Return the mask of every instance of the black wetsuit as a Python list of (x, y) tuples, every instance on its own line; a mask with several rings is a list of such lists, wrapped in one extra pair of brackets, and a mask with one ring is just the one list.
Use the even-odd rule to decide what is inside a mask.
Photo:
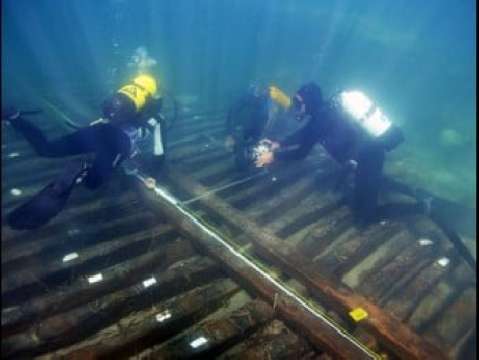
[(248, 153), (249, 149), (260, 140), (268, 120), (268, 96), (264, 95), (257, 96), (253, 94), (246, 94), (235, 103), (229, 110), (226, 124), (227, 134), (233, 137), (234, 141), (234, 147), (235, 161), (238, 169), (243, 170), (247, 169), (251, 164)]
[(122, 124), (106, 123), (99, 123), (79, 129), (72, 133), (53, 140), (48, 140), (41, 130), (32, 123), (21, 116), (15, 119), (10, 121), (15, 130), (19, 131), (31, 145), (39, 156), (48, 157), (64, 157), (90, 153), (94, 154), (94, 159), (92, 164), (83, 180), (83, 184), (90, 189), (98, 188), (102, 184), (109, 178), (115, 168), (124, 160), (130, 157), (132, 150), (132, 140), (125, 130), (128, 128), (138, 128), (148, 126), (146, 122), (147, 118), (157, 114), (161, 108), (161, 103), (155, 104), (156, 108), (151, 105), (136, 118)]
[(353, 209), (360, 221), (368, 222), (374, 218), (382, 176), (382, 171), (386, 152), (394, 147), (403, 140), (403, 136), (399, 128), (393, 126), (380, 137), (373, 139), (368, 136), (330, 102), (326, 102), (311, 110), (308, 122), (299, 130), (280, 142), (282, 148), (274, 154), (278, 160), (285, 160), (302, 159), (308, 155), (316, 143), (320, 143), (336, 161), (345, 165), (350, 159), (357, 162), (355, 177), (355, 184)]
[[(161, 155), (153, 157), (156, 166), (160, 167), (163, 161), (165, 150), (164, 134), (161, 117), (157, 116), (160, 109), (150, 106), (141, 113), (120, 123), (99, 123), (79, 129), (68, 135), (50, 141), (37, 126), (25, 119), (21, 114), (17, 117), (5, 117), (17, 131), (19, 131), (32, 146), (38, 155), (46, 157), (63, 157), (84, 154), (94, 154), (94, 159), (92, 165), (86, 165), (83, 160), (81, 164), (67, 163), (62, 173), (28, 201), (16, 208), (7, 215), (7, 223), (11, 228), (19, 230), (36, 229), (46, 224), (63, 209), (75, 185), (80, 180), (88, 189), (96, 189), (108, 180), (117, 166), (124, 160), (133, 156), (139, 150), (138, 143), (141, 139), (141, 130), (146, 127), (152, 127), (154, 131), (161, 130)], [(156, 118), (156, 121), (148, 121), (152, 115)], [(160, 107), (162, 103), (157, 103)]]

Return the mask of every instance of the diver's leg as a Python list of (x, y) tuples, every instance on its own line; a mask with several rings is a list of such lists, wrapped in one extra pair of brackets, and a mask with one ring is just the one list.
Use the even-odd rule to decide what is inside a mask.
[(93, 131), (87, 128), (81, 129), (71, 134), (59, 138), (52, 141), (49, 141), (41, 130), (35, 125), (21, 117), (17, 118), (17, 119), (10, 121), (15, 130), (19, 131), (34, 149), (38, 155), (46, 157), (58, 157), (75, 155), (92, 151), (88, 145), (91, 140), (91, 136)]
[(104, 127), (103, 133), (98, 145), (95, 150), (95, 159), (92, 165), (83, 181), (85, 186), (90, 189), (96, 189), (107, 180), (108, 180), (116, 167), (125, 159), (129, 156), (131, 148), (130, 139), (124, 132), (114, 127)]
[(25, 203), (15, 209), (7, 215), (7, 224), (13, 229), (19, 230), (34, 229), (38, 228), (46, 224), (58, 214), (65, 206), (78, 178), (84, 174), (85, 170), (82, 163), (76, 162), (70, 162), (65, 168), (63, 172), (44, 188)]
[(19, 117), (14, 120), (11, 120), (10, 123), (14, 129), (23, 135), (23, 136), (34, 149), (38, 155), (48, 157), (53, 155), (54, 151), (52, 151), (50, 144), (46, 137), (40, 129), (36, 126), (22, 117)]
[(83, 184), (88, 188), (92, 190), (99, 187), (106, 181), (110, 178), (114, 170), (125, 158), (124, 154), (120, 153), (113, 154), (106, 152), (101, 152), (96, 155), (94, 162), (90, 168), (89, 168), (86, 176), (83, 180)]
[(372, 144), (366, 146), (360, 150), (358, 158), (358, 165), (356, 171), (353, 209), (358, 221), (364, 225), (374, 220), (377, 213), (377, 205), (379, 192), (382, 179), (382, 172), (384, 161), (384, 151), (378, 146)]
[(10, 122), (15, 129), (21, 133), (34, 149), (38, 155), (46, 157), (57, 157), (70, 156), (97, 151), (98, 147), (103, 146), (103, 139), (108, 129), (102, 124), (87, 127), (79, 129), (72, 133), (50, 141), (46, 137), (38, 127), (26, 120), (20, 117)]

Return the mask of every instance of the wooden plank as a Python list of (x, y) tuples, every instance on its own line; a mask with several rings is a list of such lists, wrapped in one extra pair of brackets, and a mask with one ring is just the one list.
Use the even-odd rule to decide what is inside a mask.
[[(363, 322), (364, 326), (373, 331), (381, 343), (397, 355), (408, 359), (413, 358), (428, 359), (433, 356), (440, 360), (445, 357), (437, 348), (426, 342), (405, 325), (401, 323), (362, 296), (354, 293), (343, 285), (331, 282), (317, 273), (310, 271), (310, 264), (293, 249), (273, 235), (260, 228), (255, 224), (248, 220), (238, 211), (216, 197), (211, 196), (202, 201), (203, 205), (215, 213), (222, 216), (228, 224), (241, 228), (248, 235), (255, 246), (256, 250), (266, 257), (274, 264), (282, 269), (291, 276), (301, 281), (304, 285), (320, 294), (340, 314), (346, 314), (358, 307), (364, 308), (369, 315)], [(200, 194), (204, 191), (203, 187), (191, 180), (183, 174), (173, 171), (168, 174), (174, 182), (185, 191), (190, 191), (192, 195)]]
[[(79, 258), (66, 262), (62, 261), (67, 252), (52, 258), (44, 257), (25, 263), (23, 268), (16, 271), (10, 271), (7, 275), (2, 277), (2, 299), (12, 297), (17, 301), (21, 301), (35, 294), (34, 290), (40, 282), (58, 285), (71, 281), (83, 273), (100, 271), (106, 264), (110, 266), (121, 262), (129, 258), (141, 255), (158, 245), (175, 238), (179, 235), (172, 230), (171, 226), (161, 225), (149, 229), (113, 238), (114, 240), (84, 249), (75, 251)], [(29, 274), (35, 274), (33, 278)]]
[(195, 176), (198, 174), (194, 174), (195, 178), (206, 186), (213, 187), (219, 186), (229, 182), (233, 180), (233, 179), (237, 173), (236, 167), (233, 163), (225, 162), (223, 163), (219, 163), (214, 169), (214, 171), (201, 171), (201, 176)]
[(2, 312), (2, 333), (11, 333), (19, 331), (32, 322), (73, 308), (82, 304), (93, 300), (110, 292), (129, 286), (134, 283), (144, 280), (145, 273), (149, 273), (155, 269), (165, 269), (170, 265), (194, 254), (191, 244), (184, 240), (178, 239), (177, 241), (169, 243), (157, 249), (153, 249), (148, 253), (126, 261), (122, 263), (102, 269), (102, 281), (91, 286), (87, 280), (90, 273), (76, 280), (64, 288), (52, 289), (45, 295), (34, 298), (27, 302), (14, 305), (9, 308), (3, 307)]
[(386, 265), (379, 271), (370, 274), (367, 280), (360, 285), (359, 289), (362, 294), (376, 301), (380, 301), (387, 298), (388, 294), (393, 290), (391, 285), (396, 286), (398, 282), (406, 274), (410, 276), (416, 274), (431, 262), (431, 258), (437, 250), (438, 246), (433, 244), (428, 246), (422, 246), (417, 242), (404, 250), (399, 255)]
[[(299, 217), (303, 218), (307, 212), (318, 207), (318, 202), (328, 201), (328, 197), (323, 195), (319, 201), (318, 197), (312, 199), (318, 193), (314, 190), (320, 187), (325, 187), (330, 177), (315, 173), (313, 176), (307, 176), (303, 178), (299, 177), (299, 182), (293, 182), (287, 187), (281, 190), (280, 193), (264, 202), (264, 207), (269, 211), (261, 211), (261, 214), (253, 214), (258, 223), (266, 224), (283, 216), (287, 212), (291, 212), (287, 218), (293, 218), (290, 222), (296, 221)], [(252, 212), (248, 210), (248, 215)]]
[(437, 339), (437, 343), (441, 344), (445, 348), (452, 349), (456, 342), (470, 330), (475, 327), (476, 313), (476, 289), (472, 287), (469, 287), (462, 292), (453, 303), (444, 310), (442, 316), (426, 331), (425, 335)]
[(104, 328), (93, 336), (73, 345), (45, 355), (39, 358), (45, 360), (63, 358), (69, 359), (94, 358), (124, 358), (135, 353), (140, 349), (144, 349), (164, 341), (181, 331), (217, 309), (231, 296), (239, 290), (238, 286), (230, 280), (220, 279), (162, 302), (153, 304), (151, 308), (133, 312), (127, 316), (121, 318), (114, 324)]
[(293, 233), (299, 231), (306, 221), (311, 222), (316, 218), (320, 218), (308, 232), (298, 246), (298, 251), (312, 260), (318, 255), (327, 249), (338, 235), (351, 225), (352, 218), (349, 209), (340, 202), (333, 202), (327, 204), (323, 207), (313, 212), (296, 223), (293, 229), (290, 229), (287, 233), (281, 232), (277, 234), (280, 236), (288, 236), (288, 233)]
[(430, 291), (429, 295), (423, 299), (421, 301), (408, 320), (408, 323), (415, 328), (416, 328), (419, 333), (423, 333), (441, 317), (444, 312), (458, 297), (466, 288), (473, 285), (473, 282), (469, 279), (463, 277), (463, 274), (468, 272), (469, 266), (463, 263), (460, 263), (454, 268), (449, 269), (449, 274), (434, 287)]
[[(230, 313), (224, 315), (220, 318), (203, 321), (197, 325), (164, 344), (143, 353), (139, 356), (143, 359), (186, 359), (195, 357), (214, 358), (219, 354), (224, 347), (230, 346), (244, 338), (245, 335), (273, 318), (273, 308), (264, 302), (259, 300), (255, 300), (248, 303), (239, 309)], [(205, 343), (199, 346), (195, 347), (191, 345), (196, 339), (204, 338)]]
[(370, 226), (367, 230), (356, 233), (352, 240), (344, 243), (335, 250), (335, 258), (337, 261), (329, 264), (330, 271), (336, 277), (341, 278), (346, 272), (350, 271), (353, 267), (367, 256), (372, 253), (383, 243), (402, 230), (401, 227), (393, 222), (384, 222), (386, 223)]
[(380, 271), (385, 266), (401, 253), (404, 249), (412, 244), (415, 240), (407, 230), (403, 230), (385, 241), (375, 252), (368, 255), (358, 264), (342, 276), (344, 283), (354, 289), (359, 289), (360, 284), (368, 280), (370, 274)]
[(52, 258), (62, 257), (68, 253), (90, 247), (93, 244), (103, 243), (120, 234), (125, 236), (139, 230), (153, 226), (151, 216), (144, 213), (134, 213), (118, 218), (114, 218), (98, 224), (89, 224), (85, 226), (75, 227), (70, 229), (66, 226), (60, 229), (59, 233), (54, 233), (50, 236), (41, 237), (35, 242), (21, 242), (18, 247), (13, 247), (4, 252), (6, 258), (4, 263), (2, 263), (2, 270), (9, 272), (24, 268), (31, 262), (35, 262), (39, 259), (46, 261)]
[(180, 165), (185, 168), (191, 173), (193, 173), (200, 169), (205, 168), (212, 165), (215, 165), (224, 161), (229, 163), (233, 161), (231, 154), (227, 153), (223, 151), (219, 150), (212, 153), (211, 152), (204, 155), (199, 156), (195, 156), (194, 158), (182, 161)]
[(166, 272), (154, 271), (148, 276), (143, 275), (145, 280), (153, 277), (157, 280), (152, 286), (146, 286), (142, 283), (136, 284), (124, 289), (109, 294), (66, 312), (43, 319), (40, 326), (34, 326), (25, 332), (2, 339), (2, 356), (9, 357), (29, 357), (75, 343), (116, 321), (116, 317), (147, 308), (153, 302), (162, 300), (177, 295), (182, 292), (193, 288), (206, 279), (215, 279), (219, 268), (210, 260), (206, 258), (195, 257), (183, 262), (177, 267), (170, 267)]
[(205, 157), (209, 155), (215, 155), (219, 153), (224, 153), (224, 149), (216, 145), (212, 144), (209, 140), (204, 137), (198, 137), (198, 141), (193, 144), (189, 145), (184, 145), (175, 149), (168, 154), (168, 160), (171, 162), (176, 163), (188, 161), (192, 162), (196, 159)]
[(355, 359), (372, 358), (367, 352), (346, 337), (328, 322), (322, 320), (316, 315), (305, 309), (303, 305), (289, 295), (283, 296), (284, 291), (279, 287), (277, 282), (265, 281), (265, 277), (255, 268), (245, 262), (244, 258), (239, 257), (222, 245), (208, 232), (199, 228), (197, 223), (191, 218), (187, 217), (176, 207), (164, 199), (155, 197), (153, 193), (146, 190), (142, 193), (153, 208), (160, 212), (175, 224), (186, 234), (191, 237), (213, 257), (225, 265), (228, 271), (242, 284), (251, 288), (270, 304), (276, 304), (276, 308), (280, 317), (296, 328), (317, 346), (326, 349), (335, 354), (341, 359)]
[[(5, 238), (2, 244), (2, 264), (45, 251), (53, 250), (57, 245), (70, 241), (72, 237), (76, 239), (75, 241), (78, 245), (92, 243), (88, 240), (94, 240), (94, 236), (97, 232), (97, 226), (101, 230), (110, 231), (107, 229), (112, 229), (111, 234), (117, 229), (121, 228), (122, 220), (112, 220), (112, 218), (122, 219), (139, 208), (142, 205), (136, 200), (128, 200), (129, 196), (127, 195), (116, 200), (107, 201), (103, 198), (97, 199), (88, 205), (88, 203), (79, 207), (69, 208), (59, 215), (58, 219), (44, 227), (27, 232), (20, 232), (7, 229), (2, 229)], [(106, 221), (118, 227), (102, 226)], [(81, 228), (81, 224), (86, 224), (90, 225), (85, 229)], [(95, 212), (90, 210), (95, 208)]]
[(277, 179), (272, 183), (269, 181), (261, 182), (261, 185), (253, 192), (245, 196), (234, 198), (229, 198), (228, 202), (233, 206), (240, 209), (244, 209), (251, 204), (259, 203), (268, 199), (290, 183), (296, 181), (303, 176), (307, 176), (313, 173), (313, 169), (303, 164), (300, 164), (294, 167), (294, 172), (285, 168), (283, 169), (278, 169), (278, 173), (272, 171), (272, 176)]
[(279, 320), (274, 320), (251, 336), (244, 342), (230, 349), (217, 358), (220, 359), (302, 359), (304, 355), (312, 351), (311, 347), (302, 339), (295, 334), (289, 329)]
[(452, 262), (447, 266), (442, 266), (436, 261), (435, 261), (421, 271), (407, 286), (396, 291), (385, 304), (384, 308), (389, 311), (395, 316), (402, 320), (408, 319), (419, 303), (427, 294), (451, 268), (459, 259), (453, 254), (446, 254), (446, 257)]
[[(300, 203), (315, 188), (316, 176), (308, 176), (301, 178), (293, 179), (288, 184), (284, 184), (274, 196), (257, 203), (247, 208), (245, 212), (247, 216), (264, 225), (272, 221), (280, 218), (286, 212)], [(276, 180), (271, 182), (271, 186), (274, 186), (274, 183), (278, 181), (275, 176)]]

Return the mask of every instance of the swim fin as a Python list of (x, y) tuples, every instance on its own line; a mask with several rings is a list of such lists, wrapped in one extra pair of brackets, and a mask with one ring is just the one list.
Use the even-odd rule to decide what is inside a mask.
[(7, 223), (12, 229), (19, 230), (30, 230), (38, 228), (46, 224), (64, 208), (72, 190), (77, 181), (86, 171), (84, 164), (70, 163), (60, 176), (50, 183), (38, 193), (34, 197), (24, 204), (15, 209), (7, 215)]

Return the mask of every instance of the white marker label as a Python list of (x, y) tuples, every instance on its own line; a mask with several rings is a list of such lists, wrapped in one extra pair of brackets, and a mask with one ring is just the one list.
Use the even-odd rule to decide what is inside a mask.
[(63, 262), (68, 262), (75, 259), (79, 257), (78, 253), (74, 252), (68, 254), (63, 257)]
[(209, 341), (204, 337), (199, 337), (190, 343), (190, 346), (194, 348), (198, 348), (198, 347), (203, 345), (207, 343)]
[(418, 241), (421, 246), (425, 246), (432, 245), (433, 243), (433, 241), (429, 239), (425, 238), (422, 238), (418, 240)]
[(88, 281), (90, 284), (102, 281), (103, 279), (102, 274), (100, 273), (93, 275), (89, 277), (88, 276)]
[(152, 277), (144, 281), (143, 282), (143, 286), (146, 288), (151, 286), (157, 283), (156, 279), (153, 277)]
[(450, 260), (446, 257), (444, 257), (438, 260), (437, 261), (437, 262), (440, 266), (445, 267), (449, 264)]
[(21, 190), (17, 188), (14, 188), (10, 190), (10, 193), (14, 196), (19, 196), (23, 193), (22, 192)]
[(170, 310), (167, 310), (163, 312), (158, 314), (155, 316), (157, 321), (160, 322), (162, 322), (172, 317), (172, 314), (168, 311)]

